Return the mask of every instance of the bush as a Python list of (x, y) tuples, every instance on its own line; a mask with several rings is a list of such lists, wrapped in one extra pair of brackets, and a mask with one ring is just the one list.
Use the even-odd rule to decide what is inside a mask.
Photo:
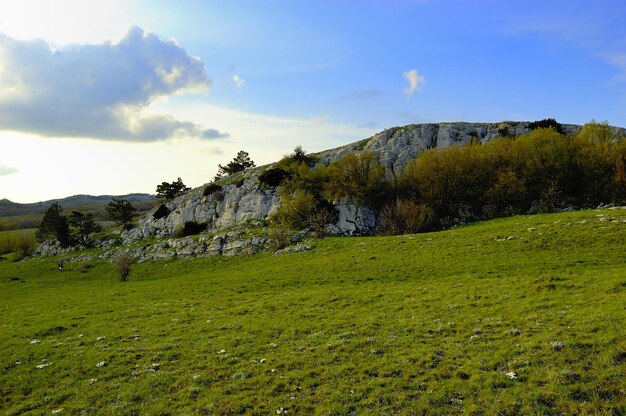
[(315, 211), (318, 204), (315, 197), (311, 194), (303, 191), (297, 191), (289, 196), (283, 196), (279, 207), (275, 214), (270, 219), (271, 224), (280, 224), (288, 228), (301, 230), (310, 227), (310, 219)]
[(315, 164), (316, 159), (313, 157), (306, 154), (306, 151), (303, 150), (302, 146), (296, 146), (291, 154), (285, 156), (279, 163), (284, 165), (288, 165), (293, 163), (298, 164), (302, 164), (311, 167)]
[(394, 235), (416, 233), (432, 227), (435, 222), (434, 214), (434, 210), (424, 204), (418, 204), (413, 201), (405, 201), (398, 198), (392, 203), (385, 206), (381, 211), (379, 216), (377, 230), (379, 234), (386, 235)]
[(324, 188), (329, 198), (334, 199), (346, 196), (353, 197), (360, 199), (372, 199), (376, 198), (385, 185), (385, 170), (375, 155), (370, 152), (366, 152), (359, 155), (350, 153), (337, 161), (329, 165), (327, 169), (327, 181)]
[(0, 255), (12, 253), (17, 253), (18, 255), (17, 260), (30, 256), (33, 253), (36, 247), (36, 243), (35, 239), (31, 236), (14, 236), (10, 235), (0, 239)]
[(561, 134), (563, 133), (562, 126), (562, 125), (552, 118), (546, 118), (548, 119), (544, 119), (536, 121), (535, 121), (529, 124), (529, 129), (534, 130), (538, 128), (550, 128), (550, 127), (554, 128), (557, 132)]
[(335, 224), (337, 221), (338, 215), (336, 210), (332, 204), (327, 203), (325, 204), (321, 204), (313, 210), (308, 219), (309, 227), (313, 232), (317, 238), (321, 238), (325, 237), (327, 233), (326, 228), (329, 225)]
[(163, 218), (169, 215), (170, 211), (165, 205), (166, 204), (161, 204), (153, 214), (153, 218), (159, 220), (157, 219)]
[(203, 195), (206, 196), (212, 195), (214, 193), (222, 190), (222, 186), (219, 185), (215, 183), (209, 183), (203, 190)]
[(198, 234), (206, 230), (208, 225), (205, 223), (198, 223), (194, 221), (184, 222), (184, 226), (177, 230), (175, 234), (176, 237), (184, 237)]
[(136, 258), (129, 253), (122, 251), (115, 256), (113, 261), (121, 281), (127, 281), (129, 275), (131, 270), (132, 265), (136, 262)]
[(23, 236), (17, 239), (17, 250), (20, 259), (32, 255), (36, 247), (36, 242), (34, 238), (30, 236)]
[(211, 194), (211, 196), (215, 202), (219, 202), (223, 201), (225, 198), (225, 193), (222, 191), (216, 191)]
[(279, 167), (275, 168), (268, 169), (261, 173), (258, 178), (260, 184), (263, 185), (274, 188), (280, 186), (283, 181), (291, 177), (291, 173), (284, 169)]
[(270, 240), (269, 247), (271, 251), (277, 251), (287, 247), (292, 244), (292, 230), (287, 226), (283, 224), (279, 223), (272, 223), (269, 228), (268, 232), (268, 236)]

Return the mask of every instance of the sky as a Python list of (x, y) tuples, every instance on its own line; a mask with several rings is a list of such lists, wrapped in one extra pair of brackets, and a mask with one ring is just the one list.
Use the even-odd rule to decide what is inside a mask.
[(220, 165), (228, 162), (241, 150), (246, 150), (258, 165), (274, 162), (298, 145), (313, 153), (363, 139), (390, 127), (416, 123), (451, 121), (490, 122), (555, 118), (562, 123), (584, 124), (592, 119), (626, 127), (626, 3), (622, 0), (290, 0), (231, 0), (227, 1), (173, 0), (24, 0), (0, 2), (0, 197), (24, 203), (81, 194), (154, 193), (157, 184), (181, 179), (192, 188), (210, 182)]

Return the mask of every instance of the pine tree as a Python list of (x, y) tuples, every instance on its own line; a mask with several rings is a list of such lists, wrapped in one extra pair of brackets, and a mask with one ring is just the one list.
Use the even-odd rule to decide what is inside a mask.
[(54, 202), (45, 213), (41, 223), (36, 232), (36, 237), (37, 241), (42, 242), (55, 239), (58, 240), (62, 247), (66, 247), (70, 245), (72, 241), (67, 220), (62, 214), (63, 209), (58, 202)]
[(105, 210), (109, 217), (119, 224), (123, 225), (124, 227), (128, 227), (132, 221), (136, 214), (136, 210), (129, 201), (124, 199), (120, 199), (112, 198)]
[(240, 150), (234, 159), (225, 166), (221, 165), (222, 164), (218, 165), (218, 172), (216, 176), (215, 180), (218, 180), (225, 176), (240, 172), (250, 168), (255, 167), (255, 162), (251, 160), (251, 159), (248, 153), (242, 150)]
[(163, 182), (156, 187), (157, 198), (163, 198), (167, 200), (171, 200), (178, 196), (183, 194), (192, 188), (188, 187), (183, 183), (181, 178), (176, 179), (178, 180), (171, 183)]
[(101, 231), (101, 226), (96, 223), (91, 213), (85, 214), (77, 211), (73, 211), (68, 220), (70, 226), (75, 227), (76, 240), (81, 244), (86, 246), (90, 246), (92, 242), (91, 239), (91, 234)]

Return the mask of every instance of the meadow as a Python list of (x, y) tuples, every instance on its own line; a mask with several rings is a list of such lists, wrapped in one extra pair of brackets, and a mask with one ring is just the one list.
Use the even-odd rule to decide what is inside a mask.
[(0, 344), (0, 408), (3, 414), (214, 415), (245, 414), (337, 415), (366, 414), (547, 414), (626, 415), (626, 209), (603, 209), (498, 219), (433, 233), (388, 237), (336, 237), (316, 240), (312, 251), (275, 256), (270, 253), (238, 257), (176, 260), (135, 264), (127, 281), (122, 283), (109, 262), (67, 263), (61, 272), (55, 258), (37, 258), (20, 262), (0, 261), (0, 311), (3, 317)]

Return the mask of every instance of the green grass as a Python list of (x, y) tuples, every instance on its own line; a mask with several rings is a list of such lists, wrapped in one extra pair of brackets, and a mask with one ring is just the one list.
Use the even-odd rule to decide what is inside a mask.
[(600, 215), (626, 220), (626, 210), (605, 210), (518, 217), (485, 222), (437, 233), (395, 237), (329, 238), (317, 242), (314, 251), (280, 256), (265, 255), (143, 263), (134, 266), (128, 282), (119, 282), (111, 263), (67, 264), (63, 272), (58, 271), (55, 260), (46, 258), (17, 263), (0, 263), (0, 311), (3, 317), (0, 344), (0, 406), (3, 414), (47, 414), (62, 407), (62, 414), (275, 414), (282, 408), (290, 414), (591, 414), (622, 415), (626, 413), (626, 222), (600, 222)]

